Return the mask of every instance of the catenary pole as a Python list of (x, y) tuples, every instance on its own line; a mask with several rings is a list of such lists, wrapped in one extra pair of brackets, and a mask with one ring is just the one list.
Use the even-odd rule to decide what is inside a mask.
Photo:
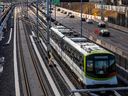
[(80, 22), (81, 26), (81, 38), (82, 36), (82, 15), (83, 11), (82, 4), (83, 3), (82, 0), (81, 0), (80, 5), (81, 10), (80, 8), (81, 14)]
[(48, 12), (50, 12), (49, 8), (50, 4), (50, 0), (46, 0), (46, 5), (47, 13), (46, 11), (47, 15), (47, 54), (49, 59), (50, 57), (50, 29), (49, 31), (50, 27), (50, 13)]
[(38, 30), (39, 19), (38, 18), (39, 16), (38, 11), (38, 7), (39, 1), (37, 0), (36, 3), (36, 19), (37, 23), (36, 21), (36, 26), (37, 38), (39, 37)]
[(103, 10), (104, 12), (103, 6), (104, 2), (105, 1), (101, 0), (101, 20), (104, 21), (104, 13)]

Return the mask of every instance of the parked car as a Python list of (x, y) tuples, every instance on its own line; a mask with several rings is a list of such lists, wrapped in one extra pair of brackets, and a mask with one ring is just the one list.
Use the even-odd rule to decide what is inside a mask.
[(60, 25), (56, 26), (57, 29), (65, 29), (67, 27)]
[(106, 26), (105, 22), (99, 22), (98, 25), (98, 27), (102, 27), (105, 28)]
[(86, 18), (82, 18), (82, 21), (86, 21)]
[(76, 17), (72, 14), (70, 14), (69, 16), (70, 18), (74, 18)]
[(110, 33), (108, 29), (101, 29), (99, 35), (106, 37), (109, 37), (110, 35)]
[(89, 24), (93, 24), (93, 20), (92, 19), (88, 19), (85, 21)]
[(60, 8), (58, 8), (57, 11), (60, 11)]
[(64, 10), (62, 10), (61, 13), (64, 13)]
[(66, 10), (64, 13), (65, 14), (67, 14)]
[(68, 16), (73, 13), (69, 12), (68, 11)]
[(110, 33), (108, 29), (97, 29), (99, 28), (95, 29), (94, 33), (95, 31), (95, 34), (105, 37), (109, 37), (110, 35)]
[(53, 10), (55, 9), (51, 7), (50, 11), (51, 10)]

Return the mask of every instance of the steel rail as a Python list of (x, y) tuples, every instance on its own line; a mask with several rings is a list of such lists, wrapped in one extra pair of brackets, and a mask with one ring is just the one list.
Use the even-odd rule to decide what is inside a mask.
[[(16, 35), (18, 35), (17, 38), (18, 39), (19, 39), (17, 43), (18, 43), (19, 46), (18, 47), (19, 51), (20, 49), (19, 53), (20, 51), (19, 55), (20, 54), (19, 58), (21, 58), (22, 64), (22, 68), (24, 76), (24, 78), (23, 76), (24, 80), (26, 88), (25, 87), (26, 91), (26, 94), (24, 90), (24, 92), (25, 96), (32, 96), (30, 85), (29, 80), (27, 74), (28, 76), (27, 71), (27, 69), (26, 68), (23, 54), (23, 49), (22, 51), (23, 47), (21, 43), (21, 36), (20, 38), (21, 35), (19, 31), (19, 34)], [(35, 65), (39, 64), (39, 62), (38, 64), (36, 60), (37, 58), (33, 56), (35, 56), (32, 52), (32, 46), (31, 48), (29, 41), (28, 43), (28, 38), (30, 38), (26, 36), (29, 34), (26, 34), (27, 32), (25, 28), (26, 27), (24, 26), (22, 27), (25, 29), (21, 29), (26, 31), (23, 32), (25, 32), (25, 36), (27, 44), (29, 48), (29, 52), (31, 56), (31, 59), (35, 68), (35, 71), (36, 69), (38, 79), (41, 85), (42, 90), (45, 96), (50, 96), (46, 94), (48, 93), (44, 90), (44, 88), (41, 78), (41, 74), (40, 76), (38, 71), (37, 73), (38, 70)], [(18, 30), (17, 31), (18, 33)]]
[[(48, 89), (44, 87), (47, 87), (43, 85), (45, 85), (44, 79), (42, 77), (42, 70), (41, 70), (39, 65), (40, 65), (39, 61), (37, 60), (37, 56), (35, 56), (35, 53), (32, 47), (32, 46), (29, 36), (30, 34), (27, 33), (27, 31), (25, 32), (26, 36), (27, 42), (30, 52), (31, 58), (32, 56), (33, 64), (34, 65), (38, 78), (41, 85), (41, 87), (45, 95), (45, 96), (49, 96), (50, 93), (46, 90)], [(28, 25), (26, 24), (24, 24), (24, 27)], [(26, 27), (25, 30), (27, 30)]]
[(30, 86), (29, 85), (29, 81), (27, 75), (27, 73), (25, 65), (25, 61), (24, 60), (22, 47), (21, 42), (20, 32), (18, 32), (19, 30), (19, 24), (17, 23), (18, 24), (17, 33), (17, 48), (19, 53), (18, 58), (22, 60), (21, 61), (20, 63), (22, 64), (22, 69), (24, 77), (24, 81), (26, 86), (26, 92), (25, 96), (31, 96)]
[[(47, 59), (48, 59), (47, 55), (46, 51), (47, 52), (40, 42), (39, 43), (40, 40), (39, 41), (37, 37), (36, 40), (36, 41), (35, 41), (37, 46), (40, 51), (40, 53), (42, 57), (46, 63), (47, 64), (49, 63)], [(62, 96), (66, 96), (62, 94), (65, 94), (62, 92), (61, 87), (58, 83), (58, 79), (57, 81), (55, 75), (53, 72), (53, 68), (51, 68), (48, 66), (50, 65), (46, 65), (50, 72), (53, 78), (55, 83), (57, 86), (57, 87), (59, 90)], [(42, 35), (40, 31), (39, 31), (41, 35)], [(59, 73), (57, 72), (56, 72), (57, 74)], [(38, 43), (36, 42), (37, 41), (38, 41)], [(45, 57), (44, 55), (45, 53)], [(59, 74), (58, 76), (60, 76)], [(44, 31), (45, 31), (45, 30), (44, 29)], [(46, 39), (45, 38), (45, 40), (46, 40)], [(54, 68), (54, 70), (55, 70), (55, 69)], [(62, 78), (61, 79), (62, 81)]]

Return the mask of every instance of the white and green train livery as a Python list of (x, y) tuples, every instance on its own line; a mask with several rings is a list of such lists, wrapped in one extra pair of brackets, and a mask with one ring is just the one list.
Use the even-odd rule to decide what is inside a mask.
[(117, 83), (116, 72), (115, 63), (116, 65), (115, 55), (110, 52), (95, 44), (88, 40), (84, 37), (82, 37), (78, 34), (75, 32), (71, 31), (71, 30), (66, 28), (63, 26), (56, 26), (51, 28), (51, 37), (50, 41), (51, 45), (56, 51), (59, 55), (66, 63), (70, 68), (85, 85), (116, 85)]

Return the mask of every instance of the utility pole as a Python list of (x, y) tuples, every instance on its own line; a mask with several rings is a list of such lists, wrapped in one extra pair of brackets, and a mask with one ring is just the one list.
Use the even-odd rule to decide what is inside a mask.
[(51, 0), (50, 1), (50, 28), (51, 26), (51, 17), (52, 11), (51, 8), (52, 10), (52, 5)]
[(36, 24), (37, 22), (36, 27), (37, 38), (39, 38), (38, 29), (39, 20), (38, 17), (39, 17), (38, 12), (38, 7), (39, 1), (37, 0), (36, 3), (36, 22), (37, 20)]
[(104, 12), (102, 11), (104, 11), (103, 7), (104, 1), (102, 0), (100, 1), (101, 5), (101, 20), (104, 21)]
[(28, 19), (28, 0), (27, 1), (27, 7), (26, 12), (27, 10), (26, 16)]
[(83, 6), (82, 2), (83, 4), (82, 0), (81, 0), (80, 4), (81, 8), (80, 6), (81, 10), (80, 8), (81, 13), (81, 17), (80, 21), (81, 25), (81, 38), (82, 36), (82, 15), (83, 11), (82, 4)]
[(56, 3), (55, 5), (55, 22), (56, 20)]
[(50, 29), (49, 31), (50, 27), (50, 12), (49, 8), (50, 0), (46, 0), (46, 4), (47, 14), (47, 54), (49, 59), (50, 57)]
[(128, 8), (126, 6), (125, 11), (125, 26), (128, 27)]

